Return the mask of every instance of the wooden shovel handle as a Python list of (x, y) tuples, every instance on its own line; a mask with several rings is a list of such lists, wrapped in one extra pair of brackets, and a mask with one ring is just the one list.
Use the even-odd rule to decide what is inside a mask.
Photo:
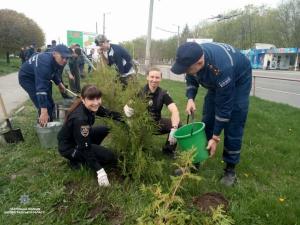
[(75, 97), (81, 97), (67, 88), (65, 88), (66, 91)]
[(9, 118), (8, 117), (8, 115), (3, 101), (1, 93), (0, 94), (0, 103), (5, 119)]

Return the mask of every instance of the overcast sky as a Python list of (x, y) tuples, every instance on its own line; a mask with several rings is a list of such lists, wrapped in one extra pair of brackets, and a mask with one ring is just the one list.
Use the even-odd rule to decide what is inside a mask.
[[(96, 21), (98, 24), (98, 32), (103, 33), (103, 15), (105, 12), (106, 24), (106, 35), (114, 43), (133, 39), (147, 34), (148, 18), (149, 6), (150, 0), (93, 0), (75, 1), (53, 0), (0, 0), (0, 8), (12, 9), (25, 14), (28, 17), (36, 21), (43, 30), (46, 36), (47, 43), (50, 43), (53, 38), (61, 42), (66, 43), (66, 30), (73, 30), (91, 32), (96, 32)], [(159, 30), (157, 27), (176, 32), (178, 25), (182, 29), (186, 23), (191, 29), (202, 20), (209, 18), (209, 17), (224, 13), (234, 9), (242, 9), (245, 5), (252, 4), (258, 6), (264, 4), (273, 8), (278, 6), (279, 0), (210, 0), (206, 1), (196, 0), (154, 0), (154, 5), (152, 31), (152, 39), (168, 38), (174, 34)]]

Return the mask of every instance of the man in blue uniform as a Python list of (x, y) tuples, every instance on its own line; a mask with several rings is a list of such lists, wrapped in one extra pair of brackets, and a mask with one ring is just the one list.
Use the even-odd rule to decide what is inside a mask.
[(221, 43), (205, 43), (200, 45), (193, 42), (187, 42), (180, 46), (177, 50), (175, 63), (170, 70), (176, 74), (186, 73), (186, 79), (187, 89), (186, 93), (188, 100), (186, 111), (189, 114), (196, 110), (194, 99), (195, 99), (199, 85), (208, 89), (205, 99), (203, 109), (203, 121), (206, 125), (205, 129), (208, 140), (207, 150), (209, 148), (211, 157), (215, 154), (217, 146), (220, 140), (220, 134), (224, 128), (224, 136), (223, 159), (226, 163), (226, 167), (222, 178), (221, 183), (227, 186), (233, 185), (236, 181), (235, 167), (239, 162), (244, 127), (247, 117), (249, 102), (249, 96), (252, 82), (252, 70), (249, 60), (238, 50), (229, 45)]
[(66, 64), (68, 59), (71, 55), (70, 51), (67, 46), (63, 45), (57, 45), (53, 52), (46, 52), (37, 54), (33, 56), (21, 66), (19, 73), (19, 82), (22, 87), (28, 94), (30, 98), (39, 112), (39, 124), (44, 127), (52, 118), (54, 107), (54, 103), (52, 97), (52, 81), (58, 86), (61, 92), (65, 92), (65, 88), (63, 84), (60, 79), (63, 68)]
[(132, 58), (126, 49), (119, 45), (109, 43), (109, 40), (103, 35), (99, 35), (95, 38), (95, 42), (97, 46), (100, 46), (100, 55), (102, 59), (107, 65), (111, 66), (115, 65), (119, 75), (120, 82), (125, 86), (127, 86), (128, 82), (128, 78), (129, 80), (135, 72), (133, 68)]

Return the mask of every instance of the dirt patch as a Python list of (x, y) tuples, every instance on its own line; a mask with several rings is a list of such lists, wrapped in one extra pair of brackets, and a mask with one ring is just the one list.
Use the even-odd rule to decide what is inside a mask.
[(123, 213), (122, 213), (120, 208), (114, 205), (110, 204), (100, 203), (89, 210), (89, 212), (87, 218), (94, 218), (101, 214), (105, 217), (106, 220), (110, 222), (110, 224), (115, 225), (121, 225), (123, 222)]
[(199, 211), (210, 214), (211, 212), (211, 208), (214, 209), (216, 209), (219, 205), (223, 205), (223, 209), (226, 211), (228, 210), (229, 202), (221, 193), (214, 192), (210, 192), (208, 193), (203, 194), (205, 195), (194, 197), (193, 199), (193, 203), (199, 210)]
[(75, 192), (80, 190), (80, 184), (79, 182), (69, 181), (64, 184), (65, 188), (65, 193), (68, 195), (73, 195)]

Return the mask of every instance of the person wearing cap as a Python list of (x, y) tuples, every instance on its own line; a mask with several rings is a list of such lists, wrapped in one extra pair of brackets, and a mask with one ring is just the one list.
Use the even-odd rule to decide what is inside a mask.
[(18, 75), (19, 83), (22, 87), (28, 94), (37, 109), (38, 109), (39, 117), (38, 121), (41, 126), (46, 126), (48, 121), (52, 121), (53, 117), (54, 107), (54, 103), (52, 97), (52, 80), (59, 88), (60, 92), (65, 92), (65, 88), (60, 78), (63, 68), (66, 64), (71, 54), (67, 46), (61, 44), (56, 46), (53, 52), (45, 52), (37, 54), (33, 56), (21, 66)]
[[(174, 157), (177, 144), (177, 141), (173, 134), (176, 132), (177, 128), (181, 126), (180, 122), (180, 118), (178, 109), (172, 98), (166, 90), (164, 90), (159, 86), (162, 79), (162, 73), (160, 69), (155, 67), (151, 67), (147, 72), (147, 83), (144, 87), (139, 93), (138, 96), (143, 98), (147, 100), (148, 104), (148, 110), (151, 115), (157, 126), (157, 130), (156, 134), (162, 135), (167, 133), (168, 135), (166, 142), (162, 149), (163, 153), (172, 157)], [(123, 108), (125, 115), (129, 118), (134, 115), (134, 110), (127, 103)], [(164, 105), (166, 105), (168, 109), (171, 114), (171, 118), (164, 118), (160, 115)]]
[(176, 74), (181, 74), (186, 73), (186, 80), (187, 88), (186, 95), (188, 99), (186, 107), (186, 111), (189, 115), (196, 110), (195, 100), (199, 84), (208, 90), (204, 100), (202, 120), (205, 124), (205, 130), (208, 141), (207, 148), (210, 152), (211, 157), (215, 154), (222, 130), (224, 130), (223, 160), (226, 164), (223, 175), (220, 182), (227, 186), (232, 186), (237, 180), (235, 168), (239, 162), (244, 128), (248, 114), (249, 98), (252, 81), (252, 71), (250, 62), (240, 51), (227, 44), (219, 43), (204, 43), (200, 45), (194, 42), (188, 42), (181, 45), (177, 50), (175, 63), (170, 70)]
[[(55, 49), (57, 45), (56, 42), (56, 40), (52, 40), (50, 45), (47, 45), (47, 47), (44, 52), (53, 52)], [(65, 99), (71, 99), (73, 98), (66, 93), (61, 93), (61, 96)], [(65, 87), (68, 88), (68, 85), (65, 84), (63, 78), (63, 73), (57, 73), (60, 74), (60, 77), (59, 77)], [(64, 68), (66, 68), (65, 66)]]
[(95, 39), (95, 44), (100, 47), (99, 50), (100, 55), (103, 61), (110, 66), (111, 66), (115, 65), (119, 75), (120, 82), (125, 86), (127, 86), (128, 82), (128, 80), (132, 77), (135, 72), (133, 67), (132, 58), (126, 49), (119, 45), (113, 44), (112, 45), (106, 37), (106, 36), (102, 35), (98, 35)]

